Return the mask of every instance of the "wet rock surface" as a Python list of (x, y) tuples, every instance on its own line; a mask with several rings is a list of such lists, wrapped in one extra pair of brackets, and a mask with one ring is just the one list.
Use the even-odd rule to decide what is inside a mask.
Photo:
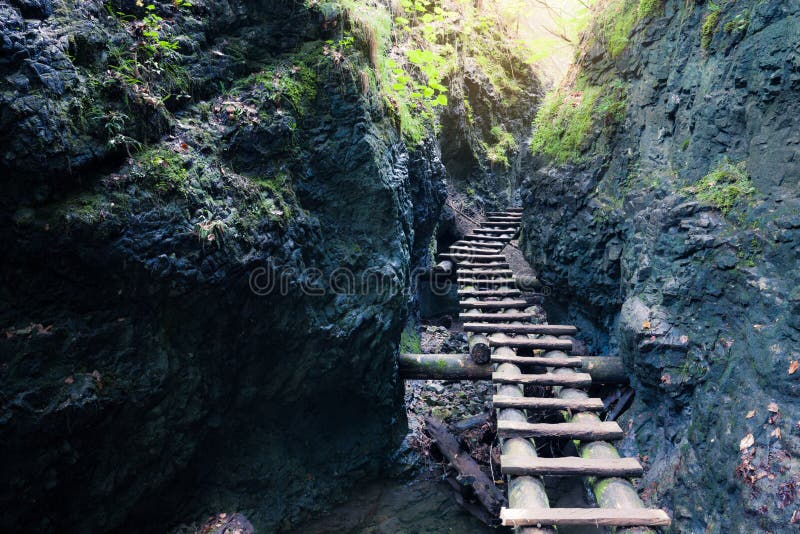
[[(524, 185), (525, 226), (523, 249), (559, 302), (550, 311), (550, 321), (576, 324), (593, 351), (619, 352), (633, 376), (637, 397), (626, 424), (647, 461), (643, 483), (645, 498), (672, 511), (675, 532), (790, 532), (797, 521), (797, 459), (800, 454), (797, 368), (799, 332), (797, 326), (798, 246), (794, 216), (800, 204), (797, 131), (800, 117), (792, 103), (799, 98), (797, 40), (800, 11), (794, 3), (770, 1), (748, 5), (726, 4), (707, 50), (701, 46), (700, 31), (708, 12), (702, 3), (689, 10), (682, 1), (666, 1), (661, 12), (636, 26), (629, 47), (615, 60), (585, 58), (581, 73), (600, 85), (614, 75), (629, 83), (627, 115), (608, 155), (589, 155), (591, 162), (573, 167), (539, 167)], [(697, 198), (690, 188), (724, 157), (735, 163), (742, 162), (756, 192), (727, 212)], [(725, 25), (746, 16), (749, 25)]]
[[(158, 3), (156, 8), (177, 35), (187, 35), (197, 46), (183, 49), (175, 60), (193, 81), (188, 97), (152, 102), (171, 88), (156, 83), (146, 93), (117, 79), (109, 55), (130, 45), (132, 37), (98, 2), (83, 3), (67, 17), (58, 2), (37, 21), (13, 6), (1, 5), (0, 130), (3, 227), (0, 240), (9, 261), (3, 261), (0, 318), (0, 468), (7, 482), (0, 491), (0, 522), (37, 531), (161, 531), (180, 522), (201, 519), (214, 510), (239, 510), (258, 531), (291, 530), (298, 521), (333, 500), (341, 500), (356, 481), (378, 474), (405, 431), (394, 356), (407, 313), (411, 267), (426, 260), (415, 255), (428, 243), (440, 209), (443, 171), (433, 142), (412, 156), (383, 112), (362, 94), (356, 82), (321, 53), (329, 34), (319, 13), (287, 3), (232, 4), (196, 2), (188, 12)], [(352, 273), (353, 287), (337, 292), (336, 272)], [(114, 120), (123, 120), (134, 140), (117, 139)], [(366, 274), (394, 291), (365, 287)], [(112, 6), (128, 13), (138, 8), (132, 3)]]

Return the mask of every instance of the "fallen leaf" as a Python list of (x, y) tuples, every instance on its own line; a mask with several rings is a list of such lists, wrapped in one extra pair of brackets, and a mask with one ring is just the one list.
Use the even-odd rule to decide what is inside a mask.
[(775, 429), (770, 435), (773, 437), (780, 439), (781, 437), (781, 432), (780, 428), (775, 428)]
[(747, 413), (746, 418), (749, 419), (753, 418), (756, 414), (756, 410), (751, 410)]
[(773, 413), (777, 413), (779, 412), (779, 408), (777, 404), (775, 402), (771, 402), (767, 407), (768, 410)]
[(739, 446), (741, 451), (745, 450), (749, 448), (754, 445), (754, 436), (751, 434), (747, 434), (740, 442)]
[(689, 340), (688, 336), (684, 335), (682, 335), (681, 337), (680, 335), (679, 342), (682, 344), (687, 344)]
[(74, 379), (72, 376), (68, 376), (70, 377), (65, 378), (64, 382), (67, 384), (72, 384), (74, 383)]
[(788, 374), (793, 374), (800, 368), (800, 364), (797, 360), (793, 360), (790, 364), (788, 370)]
[(642, 328), (645, 329), (650, 329), (651, 327), (651, 323), (650, 321), (646, 321), (642, 323)]
[(671, 384), (671, 376), (668, 374), (664, 374), (666, 375), (662, 375), (661, 380), (662, 383), (667, 385)]

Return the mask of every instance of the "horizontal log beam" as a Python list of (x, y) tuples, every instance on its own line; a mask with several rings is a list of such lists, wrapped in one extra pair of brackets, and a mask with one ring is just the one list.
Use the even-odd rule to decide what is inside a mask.
[(492, 347), (503, 346), (507, 346), (515, 348), (544, 349), (542, 350), (571, 350), (573, 345), (571, 340), (552, 339), (534, 339), (526, 337), (511, 337), (504, 334), (494, 334), (489, 337)]
[(482, 313), (478, 312), (464, 313), (460, 314), (460, 319), (467, 321), (529, 321), (534, 317), (530, 313), (510, 311), (508, 312)]
[(531, 423), (512, 421), (498, 421), (498, 434), (503, 437), (540, 438), (566, 438), (584, 441), (618, 440), (624, 438), (624, 433), (616, 422), (580, 423), (557, 423), (553, 424), (543, 423)]
[(479, 263), (467, 261), (461, 261), (457, 262), (459, 269), (466, 269), (481, 268), (479, 269), (497, 268), (508, 269), (509, 267), (507, 260), (502, 261), (488, 262), (483, 262)]
[(589, 459), (577, 457), (543, 458), (523, 458), (504, 454), (501, 458), (501, 468), (503, 474), (516, 475), (529, 475), (534, 476), (547, 475), (570, 476), (597, 476), (608, 477), (612, 476), (627, 477), (640, 477), (643, 473), (643, 468), (639, 461), (633, 458), (605, 459)]
[(497, 254), (460, 253), (442, 253), (439, 258), (454, 260), (459, 263), (484, 263), (503, 262), (508, 259), (503, 255)]
[(568, 399), (537, 397), (515, 397), (499, 395), (495, 395), (492, 400), (494, 408), (509, 408), (544, 411), (547, 410), (570, 410), (575, 412), (592, 411), (601, 411), (605, 408), (602, 399), (598, 398), (576, 399)]
[(467, 288), (458, 290), (458, 296), (471, 296), (480, 298), (483, 297), (516, 297), (521, 295), (521, 292), (517, 289), (505, 289), (501, 288), (495, 289), (482, 289)]
[(546, 334), (553, 335), (574, 335), (577, 331), (577, 327), (570, 325), (558, 325), (536, 324), (517, 325), (507, 324), (475, 323), (464, 323), (464, 331), (470, 332), (491, 333), (533, 334), (537, 334), (542, 335)]
[(530, 304), (527, 300), (513, 299), (502, 301), (472, 301), (468, 299), (459, 302), (459, 304), (462, 308), (473, 309), (509, 309), (513, 308), (522, 309), (529, 307)]
[(537, 374), (507, 375), (496, 371), (492, 376), (493, 382), (503, 384), (535, 385), (542, 386), (588, 387), (593, 383), (590, 374), (580, 373), (574, 373), (566, 375), (562, 375), (549, 373)]
[(495, 353), (491, 357), (492, 363), (509, 363), (523, 367), (528, 367), (532, 366), (539, 367), (552, 367), (556, 368), (567, 367), (572, 367), (579, 368), (583, 366), (583, 361), (581, 357), (568, 357), (557, 359), (553, 359), (541, 357), (536, 357), (500, 354)]
[(579, 508), (521, 509), (512, 509), (504, 508), (500, 515), (503, 526), (517, 527), (530, 526), (578, 526), (582, 525), (620, 527), (651, 526), (669, 526), (671, 521), (668, 515), (662, 510), (648, 509)]
[[(478, 365), (473, 362), (469, 354), (415, 354), (401, 353), (399, 359), (399, 373), (402, 379), (457, 380), (491, 380), (492, 374), (494, 370), (492, 364)], [(582, 366), (575, 370), (590, 374), (594, 384), (628, 384), (628, 378), (620, 358), (607, 356), (581, 356)]]

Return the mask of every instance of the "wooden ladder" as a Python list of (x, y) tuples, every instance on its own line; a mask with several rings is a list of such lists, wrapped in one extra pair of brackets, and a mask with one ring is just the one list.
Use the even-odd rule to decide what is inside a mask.
[[(550, 438), (577, 440), (584, 444), (622, 439), (624, 432), (616, 422), (603, 422), (597, 414), (604, 410), (603, 400), (590, 397), (584, 390), (592, 385), (591, 375), (581, 372), (582, 360), (578, 357), (571, 357), (572, 341), (564, 336), (573, 336), (578, 329), (570, 325), (532, 324), (534, 314), (527, 309), (532, 306), (502, 251), (519, 232), (522, 216), (521, 208), (511, 208), (503, 212), (489, 212), (487, 219), (441, 257), (454, 263), (457, 270), (461, 311), (460, 316), (470, 340), (470, 350), (484, 350), (498, 367), (491, 377), (497, 389), (493, 401), (495, 409), (506, 411), (511, 417), (498, 417), (498, 435), (504, 445), (500, 463), (503, 475), (514, 477), (571, 476), (595, 477), (599, 479), (638, 477), (644, 472), (641, 464), (635, 458), (620, 458), (612, 444), (605, 444), (608, 452), (601, 458), (564, 457), (558, 458), (538, 458), (535, 446), (525, 446), (527, 440)], [(549, 508), (546, 498), (541, 506), (510, 507), (501, 509), (500, 518), (503, 525), (515, 527), (554, 527), (572, 525), (589, 525), (623, 527), (654, 527), (670, 525), (670, 517), (661, 509), (645, 509), (637, 497), (636, 506), (625, 508)], [(528, 413), (551, 412), (559, 410), (572, 414), (569, 421), (557, 423), (529, 423)], [(525, 385), (551, 386), (557, 393), (557, 397), (530, 397), (523, 394)], [(541, 356), (523, 355), (533, 351), (550, 351)]]

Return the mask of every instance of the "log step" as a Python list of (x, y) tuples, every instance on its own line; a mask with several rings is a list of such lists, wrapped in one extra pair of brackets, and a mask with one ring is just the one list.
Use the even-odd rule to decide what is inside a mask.
[(481, 286), (509, 286), (514, 287), (516, 283), (516, 279), (510, 278), (484, 279), (466, 278), (460, 278), (456, 281), (460, 284), (472, 285)]
[(538, 526), (579, 526), (583, 525), (621, 527), (648, 527), (667, 526), (671, 525), (671, 519), (663, 510), (653, 509), (624, 509), (602, 508), (560, 508), (518, 509), (502, 508), (500, 515), (502, 525), (511, 527)]
[(493, 333), (529, 334), (552, 335), (571, 335), (577, 333), (577, 328), (570, 325), (561, 325), (535, 324), (519, 325), (501, 324), (479, 323), (465, 323), (463, 329), (468, 332)]
[(516, 297), (521, 295), (520, 291), (516, 289), (489, 289), (485, 290), (477, 289), (462, 289), (458, 290), (458, 296), (471, 296), (480, 298), (483, 297)]
[(449, 259), (452, 259), (459, 263), (466, 262), (478, 263), (491, 262), (501, 262), (507, 259), (504, 255), (476, 253), (444, 253), (439, 256)]
[(480, 224), (479, 228), (483, 231), (484, 229), (499, 228), (501, 229), (509, 227), (518, 228), (520, 224), (518, 221), (485, 221)]
[(554, 339), (535, 339), (522, 336), (512, 337), (502, 334), (494, 334), (489, 337), (490, 343), (492, 347), (501, 346), (506, 346), (516, 348), (522, 348), (572, 351), (572, 341), (568, 340)]
[(508, 229), (494, 228), (490, 228), (482, 227), (480, 228), (476, 228), (472, 231), (479, 232), (485, 234), (514, 234), (515, 230), (513, 231)]
[(601, 459), (590, 459), (578, 457), (543, 458), (532, 458), (509, 455), (501, 455), (501, 469), (503, 474), (510, 475), (527, 475), (534, 476), (547, 475), (570, 476), (621, 477), (641, 477), (643, 473), (643, 468), (639, 461), (633, 458)]
[(598, 398), (576, 399), (569, 400), (569, 399), (533, 397), (515, 397), (511, 396), (495, 395), (493, 398), (493, 404), (494, 408), (510, 408), (532, 410), (570, 410), (574, 412), (595, 411), (601, 411), (605, 408), (602, 399)]
[(487, 218), (484, 222), (486, 224), (491, 224), (497, 222), (508, 222), (521, 223), (522, 219), (522, 216), (492, 216)]
[(514, 276), (514, 272), (510, 269), (488, 269), (472, 268), (466, 269), (462, 268), (457, 270), (464, 278), (469, 277), (483, 277), (489, 279), (500, 277), (506, 278)]
[(454, 246), (467, 246), (474, 247), (472, 246), (483, 247), (505, 247), (505, 242), (489, 239), (473, 238), (469, 238), (460, 240), (454, 243)]
[[(474, 239), (477, 240), (487, 240), (494, 241), (502, 243), (506, 243), (511, 240), (511, 234), (507, 232), (504, 234), (484, 234), (482, 235), (473, 233), (465, 235), (464, 240)], [(501, 237), (504, 235), (509, 237)]]
[(582, 441), (614, 441), (624, 438), (624, 433), (616, 422), (584, 423), (559, 423), (555, 424), (539, 423), (530, 423), (515, 421), (501, 421), (496, 422), (499, 436), (506, 438), (514, 437), (527, 438), (563, 438), (576, 439)]
[(478, 263), (467, 261), (458, 261), (459, 270), (463, 268), (464, 269), (481, 268), (481, 269), (490, 268), (502, 268), (506, 269), (510, 266), (506, 261), (502, 261), (486, 262)]
[(579, 357), (555, 358), (550, 358), (510, 355), (492, 354), (491, 361), (494, 363), (510, 363), (522, 366), (534, 366), (560, 368), (580, 368), (583, 364), (583, 360)]
[(462, 308), (473, 309), (518, 309), (530, 307), (530, 304), (525, 300), (515, 299), (511, 299), (506, 301), (460, 301), (459, 304)]
[(523, 208), (508, 208), (507, 210), (503, 211), (496, 211), (486, 212), (485, 216), (502, 215), (516, 215), (521, 213), (522, 209)]
[(473, 247), (457, 245), (454, 245), (449, 248), (450, 251), (460, 253), (468, 253), (464, 255), (468, 255), (469, 253), (490, 254), (497, 254), (500, 249), (496, 247)]
[(532, 319), (533, 315), (528, 313), (519, 312), (499, 313), (464, 313), (459, 315), (462, 320), (487, 321), (528, 321)]
[(573, 373), (555, 374), (551, 373), (537, 374), (526, 374), (512, 375), (507, 373), (497, 372), (492, 373), (492, 381), (499, 384), (527, 385), (548, 386), (581, 387), (589, 387), (592, 383), (592, 377), (587, 373)]

